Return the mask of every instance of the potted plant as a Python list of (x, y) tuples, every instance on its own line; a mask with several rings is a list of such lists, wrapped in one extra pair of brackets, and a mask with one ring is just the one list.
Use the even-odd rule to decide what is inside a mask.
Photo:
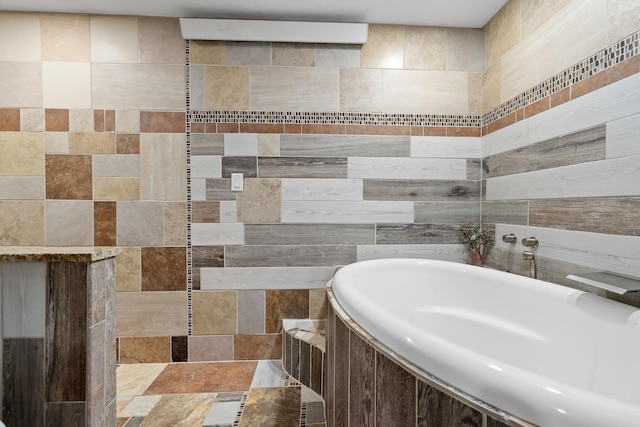
[(459, 239), (465, 246), (470, 258), (470, 264), (481, 266), (484, 261), (488, 247), (494, 243), (494, 231), (487, 226), (478, 223), (470, 222), (467, 224), (460, 227), (460, 232)]

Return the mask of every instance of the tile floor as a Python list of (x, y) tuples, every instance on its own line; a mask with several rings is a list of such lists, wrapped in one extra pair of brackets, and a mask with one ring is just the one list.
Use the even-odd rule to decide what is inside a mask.
[(194, 363), (123, 364), (117, 367), (117, 427), (282, 427), (325, 427), (324, 404), (320, 396), (287, 375), (280, 360), (263, 360), (259, 361), (212, 362)]

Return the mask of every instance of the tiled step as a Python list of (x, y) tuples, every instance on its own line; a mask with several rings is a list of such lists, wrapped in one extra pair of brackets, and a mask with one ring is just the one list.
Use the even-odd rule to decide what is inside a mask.
[(325, 354), (325, 321), (308, 319), (283, 319), (283, 364), (285, 371), (302, 384), (324, 398), (324, 372), (326, 367)]

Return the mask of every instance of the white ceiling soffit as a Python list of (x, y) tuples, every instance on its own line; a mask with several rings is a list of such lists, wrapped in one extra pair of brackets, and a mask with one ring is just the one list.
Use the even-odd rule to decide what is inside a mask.
[(325, 0), (321, 1), (299, 0), (90, 0), (0, 0), (0, 11), (54, 12), (121, 15), (185, 17), (198, 18), (243, 19), (295, 21), (362, 23), (482, 28), (508, 0)]
[(183, 39), (210, 40), (290, 42), (313, 43), (350, 44), (361, 44), (366, 43), (368, 34), (368, 24), (350, 23), (306, 22), (283, 21), (244, 20), (186, 18), (179, 18)]

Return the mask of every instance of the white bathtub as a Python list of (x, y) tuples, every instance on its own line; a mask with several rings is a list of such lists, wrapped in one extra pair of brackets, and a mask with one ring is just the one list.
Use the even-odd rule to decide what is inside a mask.
[(368, 333), (403, 359), (459, 391), (528, 422), (544, 426), (586, 427), (595, 426), (640, 427), (640, 310), (587, 293), (546, 282), (488, 269), (443, 261), (408, 259), (386, 259), (354, 263), (339, 270), (332, 281), (332, 291), (341, 308)]

